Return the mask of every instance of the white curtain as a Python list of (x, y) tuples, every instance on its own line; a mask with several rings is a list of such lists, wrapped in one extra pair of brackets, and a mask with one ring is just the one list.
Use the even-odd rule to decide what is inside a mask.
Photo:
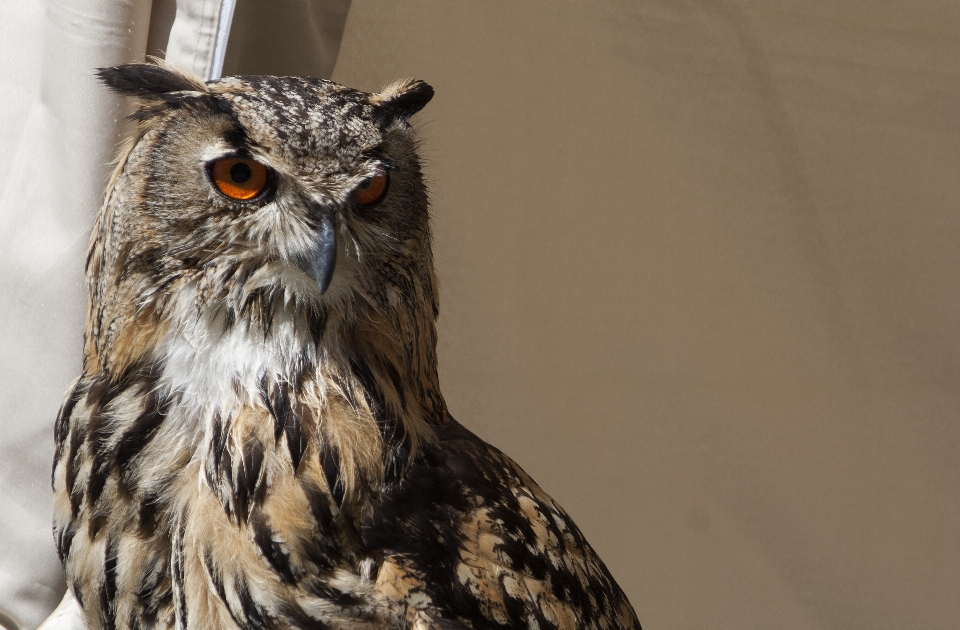
[(4, 3), (4, 20), (0, 20), (0, 145), (4, 148), (0, 162), (0, 284), (2, 288), (0, 354), (0, 569), (0, 627), (34, 629), (58, 602), (65, 589), (51, 534), (51, 497), (49, 478), (52, 456), (52, 425), (64, 390), (79, 373), (84, 308), (83, 266), (90, 228), (100, 202), (119, 138), (125, 105), (96, 81), (94, 69), (142, 60), (147, 52), (160, 53), (208, 78), (220, 73), (233, 5), (231, 0), (188, 0), (148, 2), (133, 0), (26, 0)]

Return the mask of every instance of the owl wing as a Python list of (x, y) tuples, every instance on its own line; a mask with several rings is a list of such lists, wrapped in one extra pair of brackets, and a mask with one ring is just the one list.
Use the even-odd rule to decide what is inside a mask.
[(441, 620), (457, 620), (472, 628), (534, 628), (550, 630), (641, 628), (627, 598), (567, 513), (554, 501), (511, 459), (452, 420), (439, 431), (441, 455), (411, 468), (407, 476), (379, 507), (364, 533), (369, 542), (382, 547), (387, 561), (379, 574), (385, 587), (405, 599), (408, 606), (424, 610), (422, 628), (442, 628)]

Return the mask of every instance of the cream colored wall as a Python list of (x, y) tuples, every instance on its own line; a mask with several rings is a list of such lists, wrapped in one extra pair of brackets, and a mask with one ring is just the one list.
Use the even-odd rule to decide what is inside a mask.
[(441, 379), (451, 409), (458, 419), (513, 456), (571, 512), (631, 598), (645, 628), (952, 628), (960, 625), (960, 425), (960, 177), (960, 14), (955, 3), (755, 2), (393, 2), (353, 0), (333, 79), (369, 91), (397, 77), (413, 75), (431, 82), (438, 94), (420, 117), (433, 197), (437, 265), (442, 284)]

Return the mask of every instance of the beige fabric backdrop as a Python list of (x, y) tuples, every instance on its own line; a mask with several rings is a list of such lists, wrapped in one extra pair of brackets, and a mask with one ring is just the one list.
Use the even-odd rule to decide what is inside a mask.
[(420, 114), (434, 205), (437, 264), (441, 281), (441, 380), (454, 416), (512, 455), (570, 511), (625, 589), (647, 630), (691, 628), (960, 628), (960, 107), (960, 5), (954, 2), (753, 1), (483, 2), (353, 0), (333, 79), (369, 91), (398, 76), (416, 75), (436, 87), (436, 99)]

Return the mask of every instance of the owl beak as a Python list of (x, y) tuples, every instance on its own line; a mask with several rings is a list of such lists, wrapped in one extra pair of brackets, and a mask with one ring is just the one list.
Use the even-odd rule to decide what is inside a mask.
[(328, 213), (323, 213), (320, 217), (320, 224), (317, 230), (313, 245), (302, 257), (295, 261), (298, 266), (316, 281), (321, 295), (325, 293), (330, 284), (336, 264), (337, 246), (334, 217)]

